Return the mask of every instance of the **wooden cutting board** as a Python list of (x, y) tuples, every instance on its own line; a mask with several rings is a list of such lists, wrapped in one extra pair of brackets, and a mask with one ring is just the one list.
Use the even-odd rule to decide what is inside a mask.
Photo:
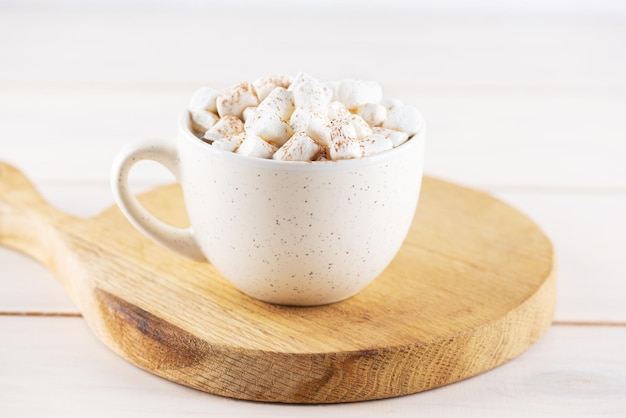
[[(8, 165), (0, 164), (0, 243), (28, 254), (53, 270), (97, 337), (121, 357), (156, 375), (210, 393), (241, 399), (295, 403), (327, 403), (356, 401), (405, 395), (449, 384), (482, 373), (513, 359), (532, 345), (550, 325), (555, 305), (555, 265), (552, 245), (536, 224), (514, 209), (487, 194), (426, 177), (416, 216), (403, 248), (385, 272), (358, 295), (340, 303), (318, 307), (289, 307), (272, 305), (252, 299), (236, 290), (209, 264), (193, 262), (157, 246), (134, 229), (114, 206), (94, 219), (80, 219), (64, 214), (46, 204), (25, 177)], [(165, 186), (143, 195), (140, 199), (149, 210), (179, 227), (187, 223), (179, 187)]]

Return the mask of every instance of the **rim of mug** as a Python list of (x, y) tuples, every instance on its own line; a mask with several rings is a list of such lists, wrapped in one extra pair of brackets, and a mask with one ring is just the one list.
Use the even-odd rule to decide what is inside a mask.
[(186, 139), (207, 152), (213, 153), (220, 158), (241, 164), (252, 165), (269, 169), (316, 171), (322, 170), (326, 171), (336, 169), (342, 169), (359, 168), (364, 166), (383, 162), (387, 160), (392, 160), (403, 154), (407, 153), (412, 148), (418, 147), (424, 143), (426, 125), (424, 122), (419, 132), (410, 137), (406, 142), (392, 149), (368, 156), (359, 158), (340, 160), (310, 161), (288, 161), (267, 159), (242, 155), (237, 153), (212, 147), (209, 143), (203, 141), (192, 132), (189, 112), (185, 110), (181, 115), (179, 119), (179, 131)]

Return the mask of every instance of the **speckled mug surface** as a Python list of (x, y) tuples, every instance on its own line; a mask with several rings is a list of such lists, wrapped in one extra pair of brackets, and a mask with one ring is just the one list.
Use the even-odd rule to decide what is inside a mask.
[[(270, 303), (307, 306), (334, 303), (356, 294), (381, 273), (396, 255), (409, 230), (417, 204), (422, 180), (425, 129), (397, 148), (360, 159), (333, 161), (301, 162), (277, 161), (244, 156), (214, 148), (196, 137), (190, 130), (189, 119), (185, 111), (179, 122), (179, 134), (176, 142), (140, 141), (127, 145), (116, 158), (112, 172), (112, 187), (119, 207), (133, 225), (156, 242), (196, 260), (208, 260), (238, 289), (253, 297)], [(146, 211), (129, 190), (128, 174), (133, 164), (144, 159), (154, 160), (166, 166), (181, 184), (191, 227), (187, 229), (175, 228), (160, 221)]]

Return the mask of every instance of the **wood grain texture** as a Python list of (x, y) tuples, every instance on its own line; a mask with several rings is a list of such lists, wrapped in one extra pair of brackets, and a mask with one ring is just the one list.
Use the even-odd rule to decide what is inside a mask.
[[(0, 164), (0, 242), (35, 257), (54, 271), (96, 335), (122, 357), (156, 375), (208, 392), (236, 398), (295, 403), (332, 403), (391, 397), (422, 391), (454, 382), (487, 371), (515, 357), (532, 345), (549, 325), (554, 311), (555, 289), (554, 258), (551, 243), (531, 220), (491, 196), (438, 180), (425, 178), (421, 200), (414, 224), (400, 253), (382, 276), (355, 297), (341, 303), (313, 308), (294, 308), (269, 305), (240, 294), (209, 265), (189, 261), (151, 243), (132, 228), (115, 207), (91, 220), (77, 219), (48, 207), (16, 169)], [(148, 209), (177, 225), (186, 223), (179, 188), (169, 185), (143, 195), (141, 200)]]
[(126, 418), (149, 417), (153, 418), (192, 417), (230, 418), (235, 417), (289, 418), (304, 417), (379, 418), (383, 417), (510, 418), (573, 418), (606, 417), (623, 418), (626, 414), (626, 363), (623, 356), (626, 351), (626, 329), (619, 327), (592, 327), (552, 326), (536, 345), (506, 365), (463, 382), (414, 395), (384, 400), (357, 403), (309, 406), (246, 402), (213, 396), (159, 379), (119, 359), (93, 337), (80, 318), (0, 316), (0, 417)]

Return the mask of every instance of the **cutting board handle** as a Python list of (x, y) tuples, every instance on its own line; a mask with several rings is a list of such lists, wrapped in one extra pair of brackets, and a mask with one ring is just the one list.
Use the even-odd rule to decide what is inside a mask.
[(156, 242), (171, 250), (197, 261), (207, 261), (195, 239), (192, 228), (178, 228), (167, 224), (157, 218), (146, 210), (132, 193), (128, 184), (128, 175), (134, 164), (142, 160), (152, 160), (164, 166), (180, 181), (178, 150), (173, 142), (156, 140), (140, 140), (128, 144), (120, 151), (114, 161), (111, 176), (111, 183), (114, 196), (117, 203), (122, 212), (134, 227)]
[(26, 254), (48, 266), (52, 264), (53, 241), (59, 239), (58, 231), (63, 228), (61, 224), (67, 223), (72, 217), (50, 206), (42, 197), (30, 181), (16, 168), (0, 161), (0, 244), (14, 249)]

